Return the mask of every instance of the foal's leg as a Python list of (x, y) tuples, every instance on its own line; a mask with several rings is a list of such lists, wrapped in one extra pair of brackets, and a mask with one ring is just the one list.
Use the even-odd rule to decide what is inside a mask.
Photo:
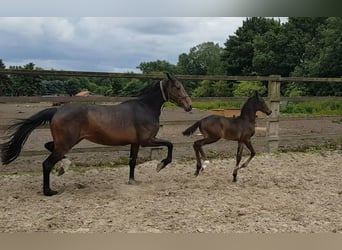
[(243, 163), (240, 167), (240, 168), (244, 168), (248, 166), (249, 163), (255, 155), (256, 154), (254, 149), (252, 145), (250, 140), (246, 142), (245, 143), (245, 144), (249, 150), (250, 152), (250, 156), (245, 163)]
[(132, 144), (131, 146), (130, 153), (129, 168), (130, 166), (129, 179), (128, 184), (139, 184), (139, 182), (135, 180), (134, 175), (135, 167), (138, 153), (139, 149), (139, 144)]
[(239, 140), (238, 145), (236, 157), (236, 165), (233, 172), (233, 182), (236, 182), (237, 180), (237, 174), (239, 167), (240, 162), (242, 157), (243, 147), (242, 141), (241, 143)]
[(247, 161), (240, 166), (239, 168), (238, 164), (234, 170), (233, 177), (234, 177), (233, 181), (236, 182), (236, 180), (237, 170), (243, 168), (247, 167), (249, 163), (255, 155), (255, 151), (252, 145), (250, 140), (249, 140), (245, 142), (245, 144), (249, 150), (250, 152), (250, 157), (246, 160)]
[(221, 138), (203, 138), (205, 139), (201, 139), (194, 142), (193, 147), (195, 152), (197, 164), (196, 165), (196, 170), (194, 175), (197, 176), (198, 176), (201, 171), (203, 171), (203, 169), (200, 156), (201, 155), (204, 160), (206, 160), (206, 156), (203, 150), (202, 146), (204, 145), (213, 143), (219, 140)]

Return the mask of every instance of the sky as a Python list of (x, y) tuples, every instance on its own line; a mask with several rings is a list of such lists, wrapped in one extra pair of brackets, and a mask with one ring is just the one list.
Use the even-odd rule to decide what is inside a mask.
[(71, 18), (57, 17), (0, 17), (0, 56), (6, 67), (23, 65), (32, 62), (38, 67), (45, 69), (86, 71), (117, 72), (140, 72), (136, 67), (142, 62), (148, 62), (158, 60), (165, 60), (175, 65), (178, 61), (178, 56), (183, 53), (189, 53), (189, 49), (204, 42), (211, 42), (218, 43), (222, 48), (229, 36), (234, 34), (246, 18), (242, 17), (75, 17)]
[(0, 17), (0, 58), (7, 67), (23, 65), (33, 62), (36, 66), (44, 69), (110, 72), (140, 72), (137, 68), (140, 63), (160, 60), (164, 60), (176, 65), (178, 61), (178, 56), (183, 53), (189, 53), (190, 49), (204, 42), (211, 42), (218, 43), (222, 48), (230, 35), (234, 35), (236, 30), (241, 26), (246, 17), (73, 17), (69, 18), (63, 17)]

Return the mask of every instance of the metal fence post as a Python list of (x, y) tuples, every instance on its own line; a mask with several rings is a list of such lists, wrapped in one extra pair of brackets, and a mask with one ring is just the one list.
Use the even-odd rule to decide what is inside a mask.
[(280, 84), (281, 84), (279, 75), (271, 75), (270, 77), (275, 78), (268, 81), (268, 91), (269, 107), (272, 111), (272, 113), (268, 119), (267, 122), (267, 127), (268, 147), (268, 152), (275, 152), (278, 150), (279, 144), (279, 127), (280, 105)]

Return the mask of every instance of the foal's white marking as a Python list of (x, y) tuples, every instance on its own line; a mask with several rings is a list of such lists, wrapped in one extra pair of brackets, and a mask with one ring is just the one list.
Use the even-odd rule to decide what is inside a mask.
[(205, 160), (203, 163), (202, 169), (203, 168), (204, 169), (209, 166), (210, 162), (209, 160)]

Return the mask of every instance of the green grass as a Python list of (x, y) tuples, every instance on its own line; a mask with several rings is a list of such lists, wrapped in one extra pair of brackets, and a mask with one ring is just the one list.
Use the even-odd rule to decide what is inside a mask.
[[(210, 101), (206, 102), (193, 102), (192, 104), (193, 108), (195, 108), (201, 110), (223, 109), (233, 108), (237, 108), (239, 109), (242, 107), (243, 103), (244, 102), (233, 101), (235, 102), (228, 101), (230, 102), (224, 101)], [(165, 102), (165, 107), (176, 107), (176, 105), (172, 103), (168, 102), (166, 104)]]
[(310, 101), (312, 102), (294, 103), (289, 103), (289, 104), (285, 106), (281, 106), (280, 113), (283, 115), (290, 116), (288, 115), (295, 116), (304, 116), (308, 115), (313, 116), (337, 115), (342, 115), (342, 102), (336, 101), (320, 101), (314, 102)]
[[(290, 116), (329, 116), (333, 115), (337, 116), (342, 115), (342, 101), (317, 101), (315, 102), (311, 101), (307, 102), (296, 103), (290, 102), (285, 106), (280, 106), (280, 111), (281, 115)], [(244, 103), (239, 101), (222, 101), (218, 100), (218, 101), (197, 102), (193, 102), (193, 107), (200, 110), (226, 109), (233, 108), (241, 109)], [(174, 103), (167, 102), (164, 107), (176, 107)]]

